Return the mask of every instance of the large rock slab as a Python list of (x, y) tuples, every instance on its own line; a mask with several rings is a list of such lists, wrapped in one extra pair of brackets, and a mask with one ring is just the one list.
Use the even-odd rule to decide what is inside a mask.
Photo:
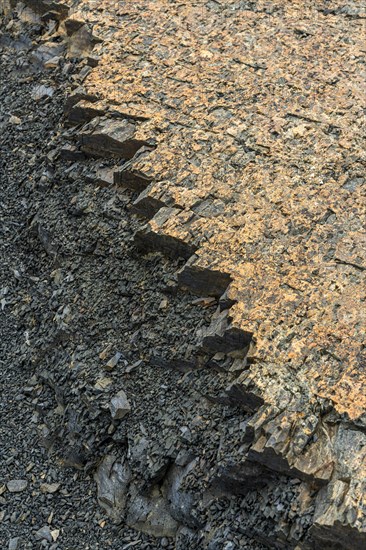
[(82, 151), (91, 156), (100, 157), (107, 157), (114, 156), (121, 157), (125, 159), (131, 159), (142, 146), (147, 145), (147, 142), (134, 138), (136, 131), (135, 125), (126, 120), (117, 120), (101, 119), (96, 125), (87, 127), (80, 134), (81, 147)]
[(125, 459), (119, 459), (114, 455), (106, 455), (93, 476), (97, 484), (98, 494), (98, 502), (115, 521), (121, 521), (125, 511), (127, 501), (129, 485), (132, 479), (132, 475), (128, 464)]

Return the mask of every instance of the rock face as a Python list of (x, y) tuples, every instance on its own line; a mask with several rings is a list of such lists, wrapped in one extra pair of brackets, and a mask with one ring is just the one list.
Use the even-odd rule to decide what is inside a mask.
[[(151, 11), (143, 1), (137, 18), (141, 31), (137, 41), (144, 56), (143, 37), (159, 28), (165, 38), (149, 50), (149, 61), (144, 66), (144, 87), (156, 103), (146, 100), (141, 89), (142, 74), (132, 60), (120, 65), (112, 46), (118, 36), (128, 37), (130, 32), (127, 24), (105, 42), (98, 66), (85, 83), (90, 93), (101, 92), (104, 98), (119, 98), (132, 114), (145, 113), (151, 118), (150, 137), (157, 139), (158, 147), (145, 157), (132, 159), (131, 168), (153, 182), (134, 203), (135, 212), (151, 221), (136, 235), (136, 244), (143, 250), (157, 250), (172, 257), (178, 255), (189, 260), (177, 276), (180, 286), (202, 296), (224, 297), (230, 313), (218, 313), (201, 339), (203, 349), (210, 354), (222, 353), (235, 358), (239, 376), (228, 383), (226, 397), (251, 415), (246, 427), (248, 446), (242, 450), (242, 462), (256, 463), (279, 474), (297, 478), (315, 486), (313, 526), (299, 545), (316, 544), (351, 548), (365, 543), (366, 519), (358, 504), (364, 476), (364, 359), (365, 320), (359, 304), (365, 299), (364, 230), (364, 184), (358, 179), (363, 155), (360, 138), (358, 107), (347, 100), (349, 88), (359, 89), (359, 74), (353, 70), (347, 83), (339, 74), (345, 59), (338, 56), (336, 44), (347, 37), (355, 51), (362, 47), (358, 37), (362, 14), (355, 3), (351, 19), (340, 5), (331, 12), (319, 10), (317, 3), (276, 3), (276, 9), (261, 12), (261, 2), (254, 2), (249, 9), (234, 2), (197, 8), (178, 8), (174, 2), (167, 12), (157, 3)], [(326, 42), (334, 45), (329, 63), (337, 73), (337, 82), (329, 88), (325, 102), (311, 77), (313, 53)], [(196, 27), (188, 41), (164, 33), (172, 19), (178, 32), (191, 17)], [(251, 32), (255, 23), (258, 49), (241, 51), (237, 37)], [(286, 34), (286, 57), (278, 56), (280, 40), (272, 42), (271, 28)], [(200, 73), (193, 76), (194, 61), (180, 64), (188, 47), (198, 54)], [(159, 60), (164, 46), (174, 53), (175, 65), (167, 69)], [(231, 26), (224, 38), (217, 33), (228, 16)], [(167, 129), (159, 139), (153, 129), (159, 119)], [(337, 34), (329, 35), (329, 18), (337, 22)], [(174, 110), (159, 92), (164, 89), (176, 105)], [(239, 463), (227, 470), (234, 480), (240, 470)], [(301, 102), (292, 86), (295, 80), (303, 93)], [(317, 73), (317, 82), (326, 84), (326, 73)], [(118, 83), (112, 73), (118, 65), (120, 69)], [(220, 74), (231, 74), (223, 85)], [(258, 98), (256, 91), (272, 89)], [(351, 154), (356, 160), (352, 166), (347, 161)], [(301, 41), (301, 56), (295, 52)], [(129, 16), (138, 15), (131, 6)], [(98, 82), (106, 83), (102, 92)], [(113, 25), (113, 14), (107, 23)]]
[[(133, 238), (139, 254), (161, 253), (176, 262), (175, 286), (166, 286), (166, 294), (186, 290), (217, 305), (209, 324), (198, 326), (196, 352), (174, 360), (149, 355), (145, 374), (158, 381), (151, 394), (137, 401), (135, 422), (125, 391), (117, 392), (108, 404), (113, 422), (110, 432), (119, 454), (107, 454), (96, 471), (99, 501), (112, 518), (149, 535), (175, 540), (175, 548), (239, 548), (241, 534), (271, 548), (353, 550), (366, 547), (365, 481), (366, 477), (365, 322), (365, 199), (362, 83), (357, 60), (363, 60), (362, 26), (366, 14), (357, 1), (325, 8), (318, 2), (239, 2), (235, 0), (191, 4), (139, 1), (124, 6), (123, 19), (112, 0), (105, 0), (102, 15), (92, 3), (79, 0), (77, 14), (64, 22), (67, 41), (80, 35), (98, 56), (98, 63), (82, 68), (83, 87), (74, 91), (65, 108), (66, 126), (78, 125), (66, 136), (76, 143), (60, 150), (63, 160), (108, 159), (119, 164), (113, 171), (113, 184), (141, 194), (131, 199), (131, 210), (143, 218)], [(172, 390), (157, 371), (174, 371)], [(144, 320), (138, 321), (131, 339), (134, 345), (143, 331)], [(94, 32), (105, 40), (101, 43), (82, 22), (95, 20)], [(70, 13), (62, 5), (54, 11), (59, 22)], [(52, 53), (42, 50), (34, 53), (43, 59)], [(82, 216), (90, 211), (83, 207), (75, 211)], [(67, 46), (72, 55), (77, 39)], [(152, 403), (152, 414), (143, 399)], [(44, 2), (36, 9), (44, 14)]]
[[(102, 119), (96, 124), (86, 128), (80, 135), (81, 146), (81, 150), (89, 155), (99, 157), (107, 157), (112, 155), (121, 157), (127, 160), (132, 158), (135, 154), (142, 146), (147, 145), (145, 141), (134, 139), (136, 131), (135, 125), (125, 120), (115, 121), (106, 119)], [(77, 105), (70, 110), (69, 120), (74, 115)]]
[(128, 494), (129, 485), (132, 478), (131, 472), (127, 462), (118, 460), (117, 456), (111, 455), (107, 455), (99, 466), (95, 474), (95, 479), (98, 489), (98, 500), (100, 504), (108, 513), (113, 519), (118, 520), (121, 518), (125, 510)]

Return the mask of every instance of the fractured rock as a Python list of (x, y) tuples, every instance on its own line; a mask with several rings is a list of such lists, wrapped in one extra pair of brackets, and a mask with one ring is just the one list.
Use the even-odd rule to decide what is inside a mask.
[(136, 232), (135, 239), (136, 246), (144, 251), (158, 251), (169, 257), (180, 257), (187, 259), (194, 254), (195, 248), (183, 241), (172, 236), (166, 235), (164, 231), (161, 231), (166, 222), (180, 213), (181, 209), (162, 207), (157, 213), (151, 221), (142, 229)]
[(171, 515), (167, 502), (160, 494), (159, 490), (156, 488), (147, 496), (137, 495), (131, 502), (128, 509), (128, 513), (126, 518), (126, 522), (130, 527), (152, 535), (156, 537), (174, 537), (178, 528), (178, 524)]
[(46, 525), (39, 529), (35, 534), (36, 541), (37, 540), (48, 540), (46, 541), (51, 542), (54, 540), (53, 539), (50, 527)]
[(222, 312), (219, 312), (214, 316), (210, 325), (204, 332), (202, 340), (202, 345), (204, 349), (214, 352), (230, 353), (235, 352), (240, 353), (241, 351), (244, 358), (253, 335), (250, 333), (235, 327), (230, 324), (227, 311)]
[(89, 93), (86, 91), (84, 87), (80, 86), (74, 90), (68, 97), (65, 102), (64, 109), (64, 113), (67, 118), (72, 107), (81, 101), (96, 102), (98, 98), (95, 94)]
[(109, 406), (112, 418), (115, 420), (121, 419), (129, 413), (131, 409), (131, 407), (124, 391), (121, 390), (112, 398)]
[(229, 274), (216, 270), (206, 268), (202, 268), (195, 264), (195, 256), (192, 256), (179, 273), (178, 276), (178, 282), (181, 287), (190, 291), (197, 295), (212, 296), (221, 297), (225, 292), (232, 279)]
[(162, 489), (169, 506), (170, 512), (173, 518), (178, 522), (188, 527), (195, 529), (199, 528), (199, 523), (193, 513), (193, 508), (195, 499), (194, 494), (190, 493), (183, 489), (182, 485), (187, 474), (193, 470), (197, 464), (198, 459), (195, 459), (187, 465), (183, 467), (175, 465), (170, 469), (164, 481), (164, 484)]
[(64, 23), (66, 30), (68, 36), (70, 36), (79, 30), (85, 23), (85, 21), (81, 19), (79, 19), (73, 15), (65, 20)]
[(135, 125), (125, 120), (113, 120), (103, 119), (90, 131), (85, 129), (80, 135), (82, 151), (91, 156), (101, 157), (118, 156), (127, 159), (132, 158), (135, 154), (146, 142), (134, 138), (136, 131)]
[(73, 125), (84, 124), (90, 121), (94, 118), (98, 116), (103, 116), (105, 113), (105, 109), (101, 108), (95, 107), (91, 101), (81, 100), (69, 109), (68, 114), (67, 120), (68, 124)]
[(136, 171), (132, 171), (125, 167), (120, 170), (114, 172), (114, 183), (135, 191), (142, 191), (149, 185), (150, 181), (148, 177), (143, 174)]
[(115, 455), (107, 455), (100, 464), (94, 476), (98, 489), (98, 500), (100, 504), (107, 512), (110, 517), (117, 521), (121, 519), (124, 512), (127, 500), (128, 488), (132, 477), (130, 469), (126, 460), (117, 458)]
[(36, 85), (33, 89), (31, 93), (31, 97), (36, 101), (38, 101), (46, 97), (52, 97), (54, 93), (54, 89), (48, 86), (42, 85)]
[(60, 150), (59, 154), (59, 158), (63, 160), (72, 162), (85, 160), (86, 157), (84, 153), (75, 146), (70, 144), (65, 144)]

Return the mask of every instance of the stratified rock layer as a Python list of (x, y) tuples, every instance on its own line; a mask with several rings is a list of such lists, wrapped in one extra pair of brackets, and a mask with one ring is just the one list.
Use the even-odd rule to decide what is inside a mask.
[[(244, 454), (249, 460), (323, 488), (317, 494), (310, 539), (332, 547), (360, 548), (366, 544), (366, 522), (364, 505), (365, 453), (365, 297), (365, 244), (364, 123), (364, 11), (357, 2), (348, 4), (320, 2), (241, 2), (237, 1), (193, 3), (139, 0), (116, 9), (113, 2), (103, 2), (105, 9), (94, 30), (106, 40), (96, 51), (101, 59), (86, 81), (87, 91), (114, 103), (131, 117), (144, 116), (150, 120), (137, 124), (134, 136), (157, 147), (131, 160), (128, 169), (152, 182), (134, 204), (137, 213), (151, 221), (137, 234), (136, 243), (143, 248), (190, 258), (178, 277), (182, 286), (202, 295), (221, 296), (228, 285), (225, 298), (230, 303), (229, 326), (206, 336), (202, 343), (228, 354), (238, 347), (249, 352), (242, 360), (242, 371), (228, 389), (228, 396), (253, 415), (247, 426), (253, 440)], [(78, 9), (86, 14), (94, 9), (83, 1)], [(228, 333), (241, 340), (241, 344), (232, 343)]]
[[(216, 0), (195, 3), (139, 0), (120, 6), (110, 0), (101, 3), (82, 1), (63, 25), (70, 39), (85, 29), (77, 45), (84, 55), (94, 47), (97, 60), (85, 74), (84, 90), (77, 92), (65, 110), (67, 125), (87, 124), (75, 131), (80, 149), (65, 152), (73, 157), (81, 152), (94, 157), (119, 157), (121, 167), (114, 174), (114, 182), (141, 193), (131, 207), (147, 223), (136, 233), (135, 244), (144, 251), (156, 251), (188, 261), (178, 274), (179, 286), (201, 296), (217, 298), (220, 304), (209, 328), (202, 331), (201, 346), (204, 354), (229, 358), (228, 386), (215, 400), (242, 408), (241, 446), (233, 451), (227, 439), (217, 452), (218, 464), (202, 494), (242, 494), (243, 532), (272, 547), (287, 548), (361, 549), (366, 546), (365, 459), (366, 450), (365, 395), (365, 206), (364, 23), (366, 12), (358, 2), (310, 2)], [(107, 457), (99, 477), (121, 476), (118, 499), (127, 502), (127, 485), (131, 497), (127, 507), (126, 523), (156, 536), (189, 537), (200, 527), (190, 515), (194, 505), (185, 489), (197, 465), (187, 462), (162, 465), (144, 493), (129, 476), (129, 466)], [(276, 522), (270, 534), (245, 515), (253, 490), (272, 506), (259, 508)], [(282, 515), (281, 502), (276, 509), (276, 485), (288, 488), (291, 479), (297, 518)], [(100, 486), (100, 500), (108, 509), (113, 503), (115, 486), (110, 482), (105, 492)], [(93, 22), (93, 34), (82, 22)], [(181, 434), (189, 442), (189, 426)], [(76, 46), (70, 42), (70, 56)]]

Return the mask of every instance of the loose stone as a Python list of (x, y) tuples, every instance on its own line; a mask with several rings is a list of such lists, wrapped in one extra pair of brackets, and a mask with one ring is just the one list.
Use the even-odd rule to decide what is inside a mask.
[(14, 493), (18, 493), (24, 491), (27, 487), (28, 483), (27, 480), (17, 479), (19, 480), (10, 480), (7, 484), (7, 488), (9, 492)]
[(115, 420), (121, 419), (125, 416), (130, 412), (131, 408), (126, 395), (124, 391), (122, 390), (117, 393), (115, 397), (112, 398), (109, 406), (112, 418)]

